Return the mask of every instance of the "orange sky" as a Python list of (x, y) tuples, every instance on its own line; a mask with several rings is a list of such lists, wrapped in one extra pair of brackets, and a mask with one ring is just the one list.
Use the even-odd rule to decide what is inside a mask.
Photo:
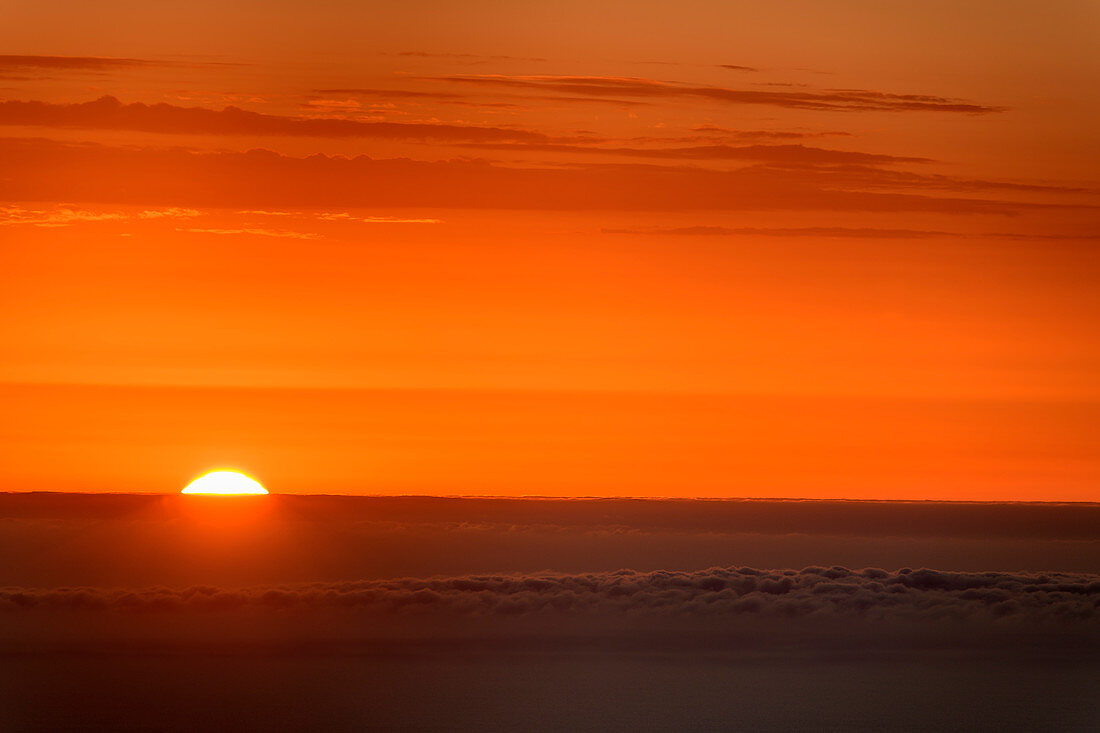
[(1092, 2), (956, 3), (478, 2), (23, 3), (0, 29), (0, 371), (0, 490), (175, 491), (204, 469), (236, 465), (285, 492), (1100, 500), (1100, 339), (1100, 179), (1100, 57), (1095, 52), (1100, 13)]

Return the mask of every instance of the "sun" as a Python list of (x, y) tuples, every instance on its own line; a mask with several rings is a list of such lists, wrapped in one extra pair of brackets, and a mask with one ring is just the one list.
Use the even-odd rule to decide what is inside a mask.
[(240, 472), (225, 470), (220, 470), (208, 473), (196, 479), (183, 489), (181, 493), (186, 494), (227, 495), (261, 495), (269, 493), (258, 481)]

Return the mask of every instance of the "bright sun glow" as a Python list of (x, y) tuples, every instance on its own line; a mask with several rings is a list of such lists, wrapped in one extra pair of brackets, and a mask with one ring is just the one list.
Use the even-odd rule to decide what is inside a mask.
[(182, 494), (237, 495), (253, 495), (268, 494), (267, 490), (257, 481), (239, 472), (222, 470), (211, 472), (195, 480), (182, 490)]

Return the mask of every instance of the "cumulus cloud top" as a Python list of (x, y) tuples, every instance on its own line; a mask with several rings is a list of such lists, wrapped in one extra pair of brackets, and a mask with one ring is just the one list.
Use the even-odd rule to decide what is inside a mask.
[(131, 590), (86, 588), (28, 589), (0, 588), (0, 608), (11, 614), (46, 610), (136, 612), (186, 612), (258, 608), (276, 610), (292, 608), (347, 609), (386, 614), (399, 613), (484, 616), (579, 615), (593, 614), (636, 615), (675, 618), (712, 617), (821, 618), (911, 622), (992, 621), (999, 619), (1033, 624), (1088, 625), (1100, 620), (1100, 575), (1065, 573), (950, 572), (925, 568), (890, 571), (875, 568), (855, 570), (837, 566), (774, 571), (747, 567), (712, 568), (693, 572), (620, 570), (612, 572), (575, 574), (477, 575), (436, 578), (409, 578), (233, 589), (198, 586), (182, 589)]

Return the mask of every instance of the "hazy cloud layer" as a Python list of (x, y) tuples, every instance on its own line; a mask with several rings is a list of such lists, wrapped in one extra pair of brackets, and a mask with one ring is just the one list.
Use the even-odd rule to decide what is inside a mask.
[(836, 136), (843, 137), (851, 137), (852, 133), (834, 130), (812, 132), (808, 131), (773, 130), (743, 130), (725, 127), (708, 123), (691, 128), (693, 132), (721, 136), (729, 136), (735, 138), (754, 137), (780, 139), (793, 139)]
[(962, 238), (966, 239), (981, 238), (992, 238), (1022, 240), (1082, 241), (1100, 239), (1100, 234), (1079, 234), (1075, 235), (1010, 233), (1005, 232), (973, 233), (933, 230), (844, 227), (734, 227), (715, 225), (694, 225), (679, 227), (662, 227), (602, 228), (603, 234), (628, 235), (717, 236), (815, 237), (832, 238), (906, 239)]
[(512, 143), (472, 143), (478, 147), (519, 152), (545, 152), (595, 154), (675, 160), (739, 160), (794, 164), (829, 164), (846, 163), (869, 164), (916, 163), (933, 162), (928, 158), (889, 155), (819, 148), (799, 144), (730, 146), (726, 145), (703, 145), (679, 147), (646, 148), (634, 147), (602, 147), (549, 143), (518, 144)]
[[(10, 200), (113, 203), (180, 207), (297, 208), (340, 206), (398, 207), (403, 206), (556, 210), (780, 210), (917, 211), (956, 213), (1012, 213), (1046, 204), (926, 195), (918, 185), (902, 192), (861, 190), (879, 169), (866, 169), (848, 187), (824, 170), (811, 177), (806, 166), (757, 165), (730, 171), (651, 165), (595, 165), (566, 168), (505, 167), (480, 160), (421, 161), (316, 155), (300, 158), (262, 150), (202, 153), (176, 149), (139, 149), (35, 140), (0, 139), (7, 175), (0, 183), (0, 196)], [(507, 131), (488, 132), (492, 135), (512, 135)]]
[[(804, 500), (792, 499), (651, 499), (597, 498), (585, 499), (400, 496), (363, 496), (275, 494), (262, 501), (289, 516), (318, 521), (473, 524), (502, 526), (615, 527), (624, 529), (717, 532), (797, 533), (881, 537), (949, 537), (1081, 540), (1100, 540), (1100, 503), (1074, 503)], [(202, 501), (174, 495), (146, 494), (33, 493), (0, 493), (0, 519), (54, 520), (73, 519), (101, 521), (142, 517), (165, 519), (185, 515)]]
[(0, 69), (28, 69), (32, 68), (49, 69), (104, 70), (168, 66), (173, 64), (145, 59), (104, 57), (55, 56), (41, 55), (22, 55), (2, 54), (0, 58)]
[(785, 91), (743, 90), (669, 82), (639, 77), (531, 75), (525, 76), (486, 75), (451, 75), (434, 78), (463, 84), (548, 91), (578, 95), (634, 97), (650, 99), (672, 99), (693, 98), (722, 103), (760, 105), (823, 111), (931, 111), (976, 114), (1004, 111), (1002, 107), (984, 105), (932, 95), (900, 94), (873, 90), (841, 89), (814, 91)]
[(370, 98), (387, 99), (426, 99), (432, 101), (453, 100), (458, 99), (462, 100), (469, 99), (469, 95), (436, 91), (400, 89), (362, 88), (324, 88), (313, 90), (318, 94), (336, 94)]
[(549, 136), (530, 131), (448, 124), (375, 122), (330, 118), (311, 118), (262, 114), (231, 106), (218, 110), (199, 107), (184, 107), (163, 103), (151, 105), (140, 103), (125, 104), (110, 95), (90, 102), (62, 104), (35, 101), (8, 101), (0, 103), (0, 125), (16, 125), (92, 129), (124, 130), (171, 134), (243, 135), (290, 136), (479, 142), (510, 140), (532, 142), (545, 141)]
[(405, 51), (385, 55), (390, 55), (402, 57), (410, 57), (477, 62), (500, 61), (513, 61), (542, 62), (548, 59), (537, 57), (523, 57), (507, 55), (492, 55), (465, 53), (441, 53), (418, 51)]
[(769, 164), (774, 171), (797, 170), (800, 177), (808, 183), (846, 187), (897, 189), (913, 188), (933, 190), (939, 189), (959, 192), (991, 190), (1038, 193), (1044, 192), (1059, 193), (1100, 193), (1096, 189), (1024, 182), (977, 179), (890, 169), (856, 162), (802, 161), (792, 159), (787, 161), (770, 161)]
[(758, 500), (538, 499), (276, 495), (245, 503), (174, 495), (30, 494), (0, 494), (0, 555), (15, 559), (0, 566), (0, 586), (186, 587), (195, 584), (228, 587), (403, 577), (527, 574), (547, 570), (575, 573), (623, 568), (688, 570), (733, 564), (761, 567), (802, 567), (810, 564), (889, 567), (924, 566), (967, 572), (984, 570), (1100, 573), (1100, 505)]
[(680, 227), (620, 228), (606, 228), (601, 231), (606, 234), (638, 235), (715, 236), (759, 236), (782, 237), (818, 237), (912, 239), (958, 236), (965, 236), (956, 233), (932, 230), (865, 228), (845, 227), (799, 227), (777, 228), (755, 227), (731, 227), (712, 225), (697, 225)]

